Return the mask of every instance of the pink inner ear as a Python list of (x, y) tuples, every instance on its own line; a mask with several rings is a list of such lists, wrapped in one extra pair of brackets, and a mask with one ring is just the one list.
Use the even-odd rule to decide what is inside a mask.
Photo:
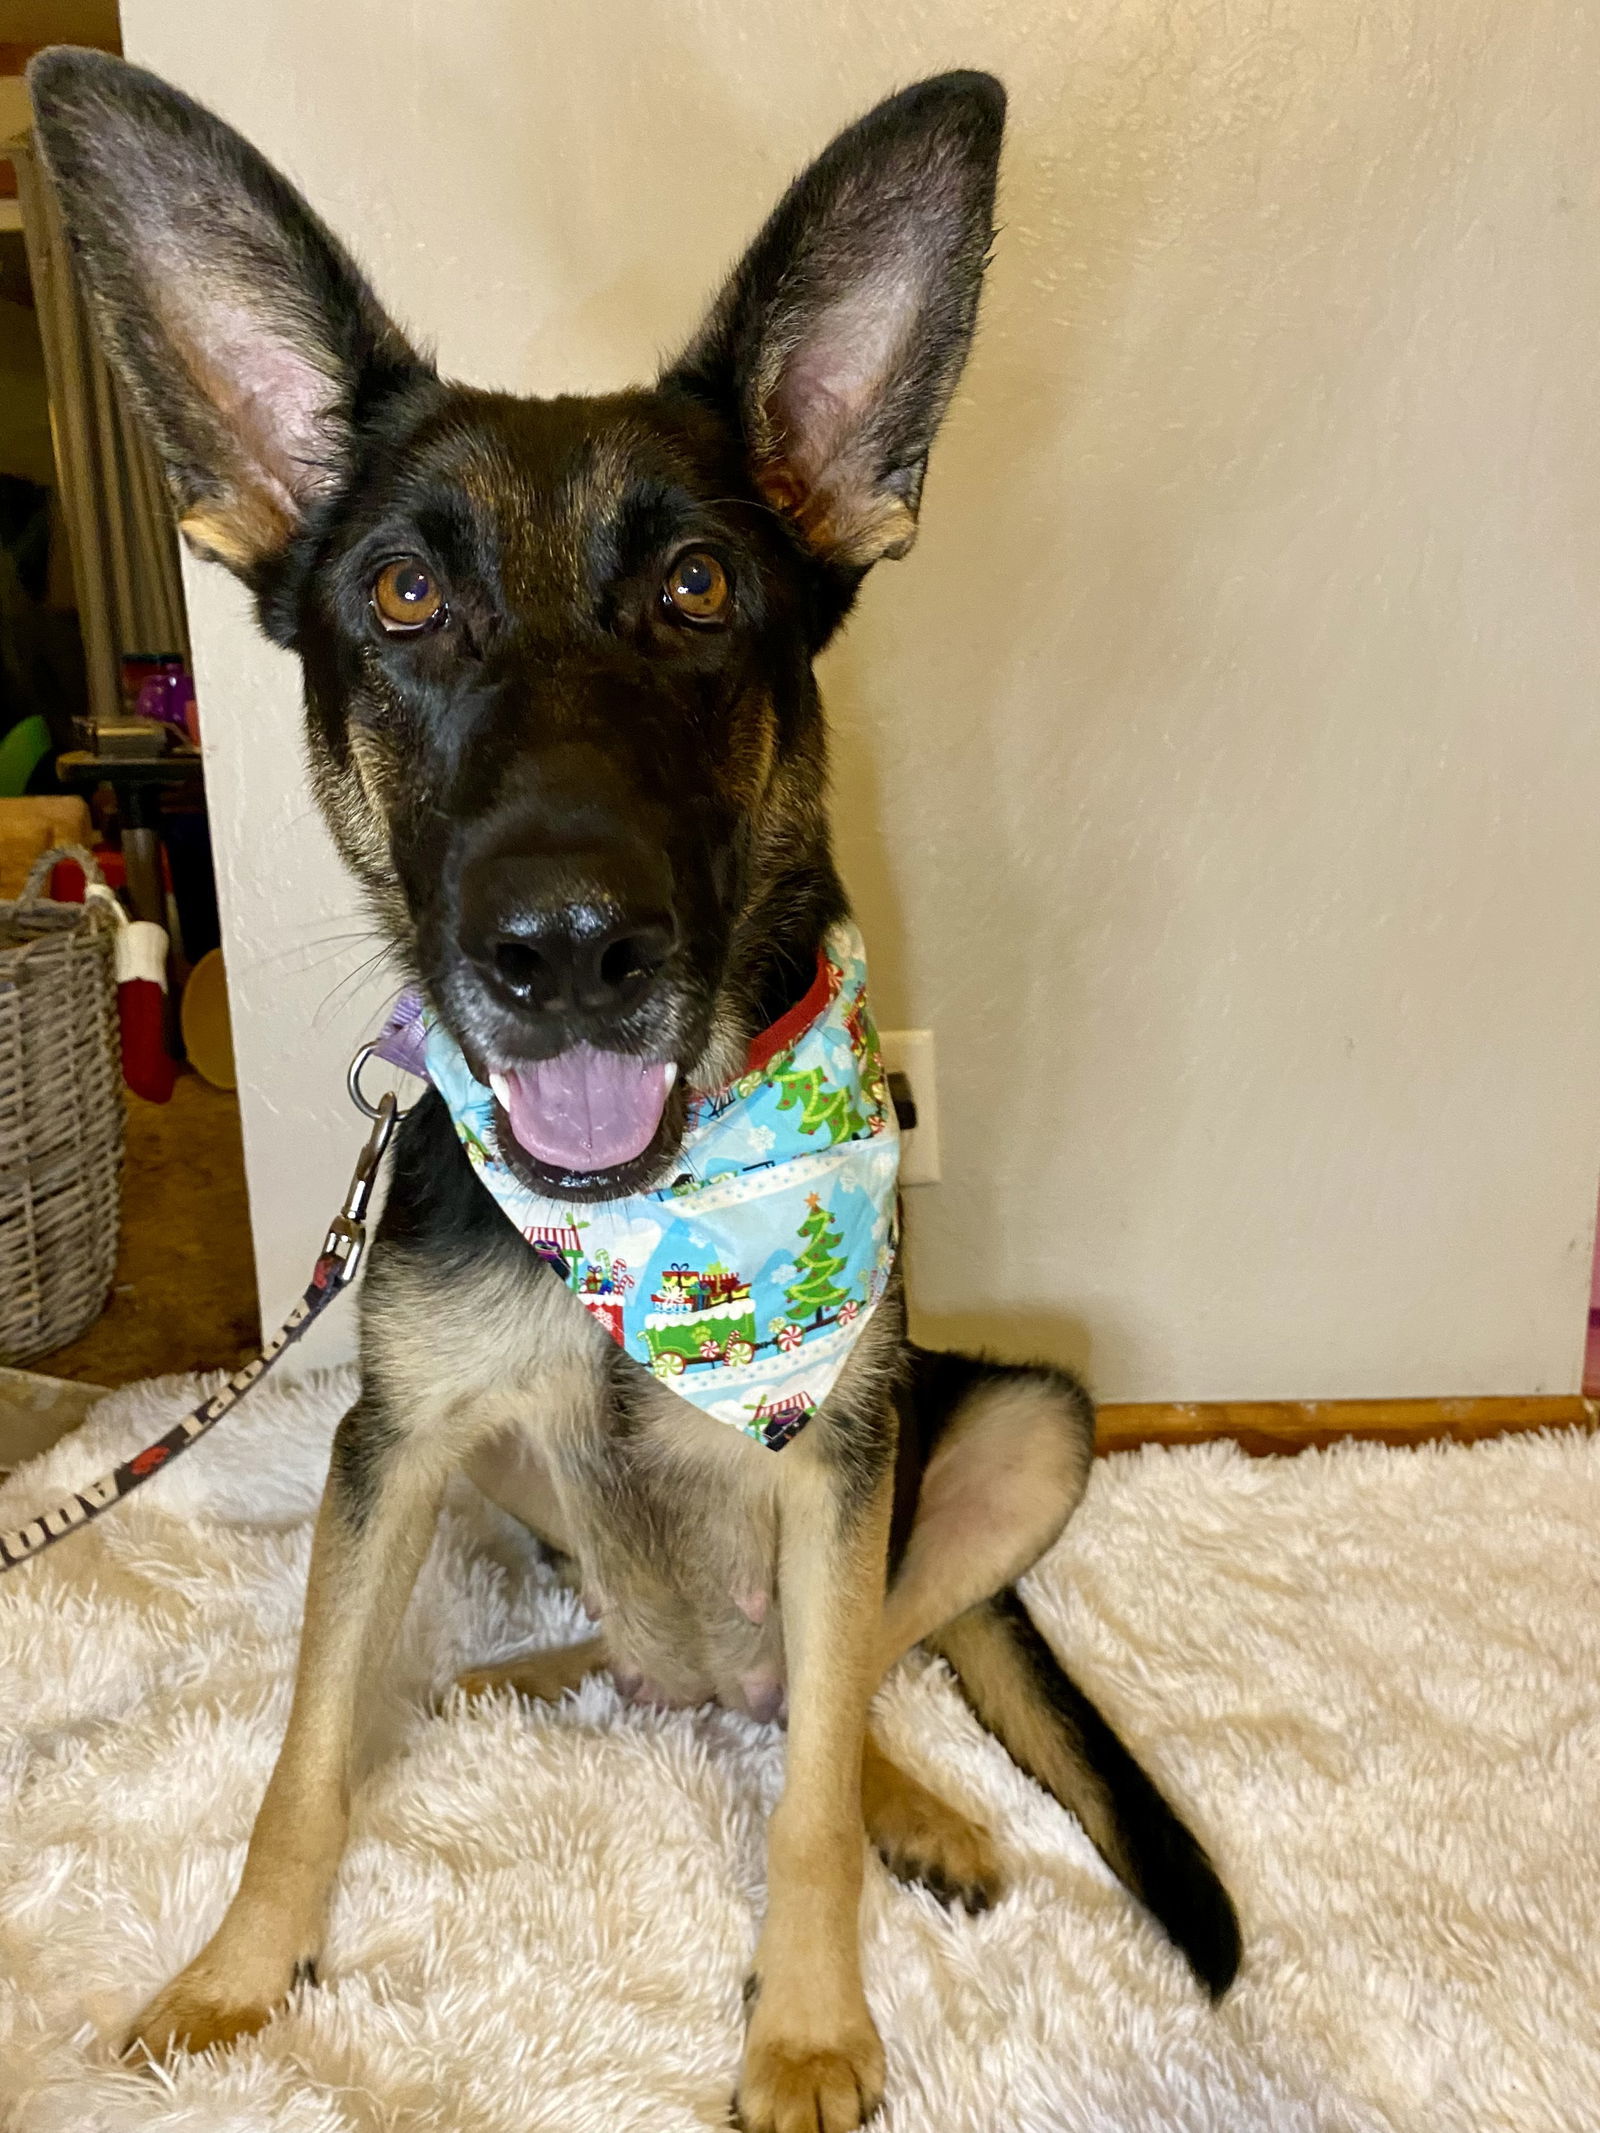
[(333, 382), (319, 365), (266, 324), (260, 314), (232, 297), (208, 292), (187, 288), (164, 311), (168, 332), (188, 371), (215, 411), (221, 431), (234, 448), (234, 475), (247, 503), (265, 506), (292, 526), (306, 501), (336, 476), (329, 457), (334, 432), (329, 420), (337, 395)]
[(808, 488), (822, 482), (838, 461), (845, 459), (890, 382), (924, 296), (921, 279), (898, 264), (857, 283), (843, 299), (828, 307), (787, 357), (779, 377), (771, 408), (776, 447), (789, 470)]

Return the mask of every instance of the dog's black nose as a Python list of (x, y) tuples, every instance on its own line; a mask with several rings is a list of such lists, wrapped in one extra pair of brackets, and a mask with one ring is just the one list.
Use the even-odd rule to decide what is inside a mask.
[(460, 948), (504, 1005), (525, 1011), (559, 1016), (616, 1015), (637, 1007), (677, 945), (677, 925), (660, 892), (665, 884), (627, 878), (635, 870), (499, 855), (466, 870), (457, 927)]
[(557, 913), (528, 913), (513, 919), (489, 935), (473, 958), (490, 976), (497, 990), (517, 1005), (543, 1012), (619, 1012), (636, 1005), (675, 946), (675, 930), (667, 916), (654, 916), (595, 923), (596, 914), (582, 909)]

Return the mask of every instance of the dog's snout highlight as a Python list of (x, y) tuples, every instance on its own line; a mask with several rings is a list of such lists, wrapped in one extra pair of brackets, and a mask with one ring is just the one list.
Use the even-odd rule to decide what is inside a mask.
[(513, 921), (492, 936), (478, 961), (488, 967), (498, 988), (518, 1003), (545, 1012), (585, 1010), (600, 1012), (636, 1005), (671, 951), (675, 933), (670, 918), (626, 919), (594, 935), (587, 932), (568, 914), (542, 915), (531, 926), (526, 919)]
[(647, 878), (655, 870), (596, 859), (555, 861), (527, 855), (502, 856), (468, 867), (463, 876), (458, 942), (461, 952), (501, 1002), (514, 1009), (557, 1018), (621, 1017), (641, 1005), (679, 942), (679, 924), (660, 883)]

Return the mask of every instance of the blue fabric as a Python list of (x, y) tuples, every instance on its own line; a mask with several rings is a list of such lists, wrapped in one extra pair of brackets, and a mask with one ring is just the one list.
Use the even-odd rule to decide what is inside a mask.
[(791, 1440), (829, 1393), (888, 1283), (897, 1244), (898, 1130), (867, 1001), (865, 956), (858, 930), (846, 924), (831, 931), (823, 950), (829, 997), (815, 1018), (766, 1064), (714, 1095), (693, 1099), (676, 1179), (670, 1186), (602, 1203), (571, 1204), (534, 1194), (498, 1156), (494, 1097), (471, 1074), (453, 1037), (429, 1015), (425, 1061), (478, 1175), (510, 1221), (615, 1340), (688, 1402), (774, 1450)]

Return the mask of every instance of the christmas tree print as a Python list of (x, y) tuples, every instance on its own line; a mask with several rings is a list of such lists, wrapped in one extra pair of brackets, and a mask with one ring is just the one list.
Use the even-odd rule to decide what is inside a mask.
[(786, 1292), (786, 1303), (796, 1320), (803, 1323), (808, 1317), (819, 1324), (825, 1311), (845, 1303), (848, 1293), (835, 1285), (833, 1278), (847, 1263), (841, 1250), (842, 1238), (832, 1224), (831, 1212), (822, 1205), (816, 1193), (807, 1196), (808, 1213), (798, 1229), (806, 1247), (796, 1257), (798, 1279)]
[(493, 1159), (491, 1151), (483, 1139), (465, 1119), (456, 1119), (457, 1133), (470, 1162), (474, 1168), (481, 1169), (487, 1166)]
[(828, 1146), (853, 1137), (865, 1124), (848, 1088), (828, 1085), (825, 1070), (819, 1066), (801, 1070), (789, 1069), (773, 1076), (778, 1091), (778, 1109), (788, 1109), (800, 1104), (799, 1130), (807, 1136), (826, 1129)]

